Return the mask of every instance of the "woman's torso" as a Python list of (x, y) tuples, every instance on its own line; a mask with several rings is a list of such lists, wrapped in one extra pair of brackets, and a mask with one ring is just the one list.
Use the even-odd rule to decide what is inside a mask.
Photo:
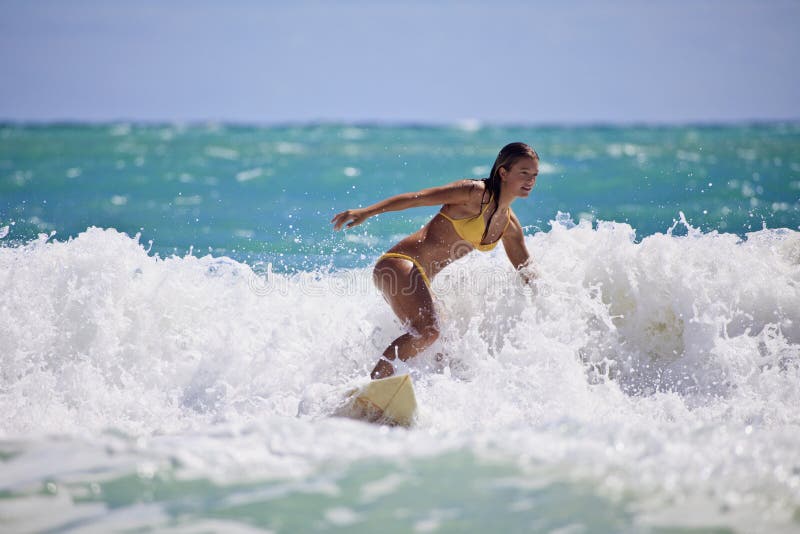
[[(482, 243), (496, 245), (501, 238), (509, 219), (509, 213), (498, 213), (492, 216), (497, 208), (493, 199), (485, 189), (484, 181), (476, 181), (476, 194), (470, 195), (470, 201), (464, 204), (445, 204), (437, 214), (423, 227), (391, 247), (387, 252), (406, 254), (418, 260), (431, 279), (446, 266), (475, 249), (472, 243), (460, 235), (451, 221), (441, 214), (458, 221), (465, 221), (482, 216), (484, 225), (471, 224), (473, 230), (477, 225), (483, 230), (487, 222), (491, 221)], [(476, 235), (469, 235), (470, 239), (480, 240)]]

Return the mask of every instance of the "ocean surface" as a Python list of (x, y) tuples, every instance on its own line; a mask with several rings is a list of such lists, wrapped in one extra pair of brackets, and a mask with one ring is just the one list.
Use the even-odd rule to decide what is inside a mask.
[[(337, 124), (268, 126), (212, 124), (0, 124), (0, 527), (1, 532), (508, 532), (601, 533), (800, 532), (800, 124), (556, 127), (504, 127), (465, 122), (450, 126)], [(533, 287), (522, 286), (500, 247), (487, 254), (475, 252), (446, 268), (432, 283), (443, 325), (440, 341), (409, 363), (420, 410), (411, 429), (382, 427), (329, 416), (346, 389), (365, 381), (379, 354), (403, 329), (372, 285), (370, 269), (379, 254), (430, 219), (436, 207), (386, 213), (346, 232), (333, 232), (329, 221), (336, 212), (464, 177), (485, 178), (500, 148), (510, 141), (528, 142), (541, 154), (540, 175), (532, 195), (513, 204), (540, 274)]]

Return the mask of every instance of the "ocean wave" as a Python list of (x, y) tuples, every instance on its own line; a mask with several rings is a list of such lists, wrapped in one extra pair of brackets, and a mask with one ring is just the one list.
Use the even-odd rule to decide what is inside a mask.
[[(58, 400), (24, 394), (28, 408), (40, 407), (40, 417), (14, 410), (4, 429), (13, 433), (36, 428), (53, 430), (76, 424), (74, 417), (99, 426), (146, 420), (136, 400), (151, 394), (160, 400), (155, 419), (217, 409), (246, 398), (285, 396), (279, 414), (292, 415), (302, 387), (317, 377), (340, 381), (364, 371), (401, 328), (373, 287), (368, 269), (283, 274), (256, 272), (248, 265), (223, 257), (160, 257), (149, 255), (138, 239), (111, 229), (90, 228), (75, 239), (59, 243), (44, 235), (28, 245), (0, 249), (3, 321), (0, 328), (4, 398), (6, 403), (47, 382)], [(523, 285), (501, 253), (471, 256), (447, 268), (433, 282), (443, 326), (443, 340), (429, 352), (445, 352), (463, 367), (478, 367), (491, 360), (502, 365), (529, 365), (541, 358), (541, 346), (577, 364), (591, 383), (610, 379), (631, 396), (674, 390), (692, 403), (746, 389), (759, 396), (771, 396), (773, 373), (797, 372), (800, 333), (800, 233), (784, 229), (756, 231), (743, 240), (734, 235), (693, 231), (683, 237), (657, 233), (635, 243), (633, 230), (627, 224), (570, 220), (560, 216), (550, 230), (526, 238), (541, 275), (532, 288)], [(123, 397), (110, 404), (108, 396)]]
[[(440, 341), (409, 363), (421, 407), (415, 431), (380, 433), (358, 423), (329, 420), (327, 399), (347, 385), (365, 379), (379, 352), (403, 330), (372, 285), (370, 268), (279, 274), (222, 257), (159, 257), (149, 254), (138, 239), (111, 229), (91, 228), (64, 243), (45, 235), (26, 245), (0, 247), (0, 377), (1, 436), (8, 441), (52, 434), (89, 435), (103, 443), (110, 430), (153, 438), (152, 454), (184, 457), (179, 464), (205, 470), (279, 476), (313, 472), (314, 466), (381, 455), (439, 453), (444, 449), (495, 450), (529, 468), (554, 464), (627, 490), (657, 491), (664, 499), (699, 494), (719, 505), (777, 506), (787, 518), (800, 503), (796, 428), (800, 423), (800, 232), (771, 228), (740, 237), (688, 227), (635, 240), (635, 230), (623, 223), (578, 221), (562, 214), (548, 231), (525, 237), (540, 274), (532, 288), (522, 284), (501, 251), (471, 255), (443, 270), (432, 283), (443, 325)], [(225, 453), (232, 447), (243, 447), (244, 457)]]

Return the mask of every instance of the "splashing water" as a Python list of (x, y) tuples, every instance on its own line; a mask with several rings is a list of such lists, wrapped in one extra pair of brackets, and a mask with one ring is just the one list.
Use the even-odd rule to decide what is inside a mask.
[[(281, 531), (303, 526), (278, 510), (299, 506), (320, 527), (370, 530), (386, 513), (406, 529), (475, 527), (500, 513), (509, 528), (569, 527), (601, 531), (704, 527), (792, 529), (800, 509), (800, 416), (800, 232), (769, 228), (745, 236), (698, 231), (681, 217), (670, 230), (635, 241), (635, 231), (626, 223), (577, 221), (561, 213), (548, 231), (526, 237), (541, 274), (533, 288), (522, 287), (503, 254), (471, 255), (444, 270), (432, 283), (443, 322), (442, 339), (409, 363), (421, 410), (413, 430), (388, 429), (327, 417), (338, 391), (365, 378), (376, 357), (402, 329), (371, 284), (370, 269), (302, 271), (292, 274), (260, 272), (227, 257), (159, 257), (148, 254), (138, 239), (111, 229), (92, 228), (63, 243), (45, 234), (25, 245), (0, 248), (0, 373), (2, 491), (0, 514), (11, 527), (30, 530), (78, 525), (96, 528), (233, 528), (234, 524)], [(585, 498), (585, 507), (563, 518), (547, 501), (566, 507)], [(46, 503), (55, 510), (48, 519), (24, 512)], [(446, 490), (435, 482), (452, 479)]]

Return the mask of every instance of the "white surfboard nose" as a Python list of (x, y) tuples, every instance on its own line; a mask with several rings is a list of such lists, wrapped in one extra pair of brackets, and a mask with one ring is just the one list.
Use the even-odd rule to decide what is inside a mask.
[(371, 381), (361, 388), (352, 392), (348, 399), (335, 415), (381, 424), (395, 425), (408, 427), (412, 424), (416, 411), (417, 405), (412, 383), (410, 376), (406, 374)]

